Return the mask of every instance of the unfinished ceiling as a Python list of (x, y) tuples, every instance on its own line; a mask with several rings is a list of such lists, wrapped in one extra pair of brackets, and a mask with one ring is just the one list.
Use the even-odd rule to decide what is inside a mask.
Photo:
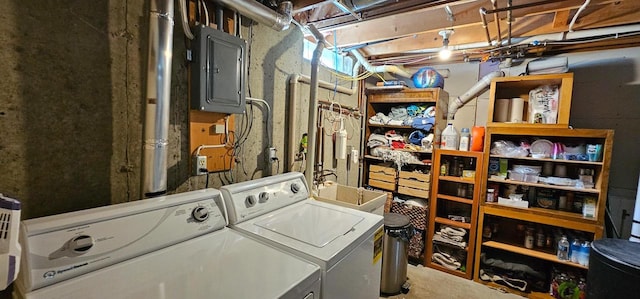
[(309, 0), (294, 0), (294, 17), (297, 22), (304, 25), (312, 24), (326, 35), (326, 41), (344, 51), (358, 49), (373, 65), (392, 64), (411, 65), (441, 63), (436, 53), (443, 47), (443, 30), (452, 30), (453, 34), (446, 34), (453, 55), (449, 61), (478, 60), (509, 57), (515, 58), (562, 53), (576, 51), (635, 46), (640, 45), (640, 0), (430, 0), (387, 1), (383, 0), (341, 0), (331, 1)]

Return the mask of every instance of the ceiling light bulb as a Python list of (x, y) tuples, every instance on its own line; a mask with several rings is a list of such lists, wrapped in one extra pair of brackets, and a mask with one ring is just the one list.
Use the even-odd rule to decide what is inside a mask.
[(443, 47), (439, 52), (439, 56), (442, 60), (446, 60), (450, 58), (452, 53), (451, 54), (451, 50), (447, 47)]

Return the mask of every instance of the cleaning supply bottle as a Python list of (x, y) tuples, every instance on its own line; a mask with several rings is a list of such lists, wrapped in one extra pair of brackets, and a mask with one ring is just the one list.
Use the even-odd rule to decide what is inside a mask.
[(483, 151), (483, 144), (485, 132), (484, 127), (480, 126), (474, 126), (472, 129), (470, 145), (470, 150), (473, 151)]
[(447, 127), (443, 130), (441, 138), (441, 149), (456, 150), (458, 149), (458, 134), (452, 123), (448, 123)]
[(459, 145), (458, 149), (461, 151), (469, 151), (470, 139), (470, 133), (469, 128), (464, 128), (461, 130), (460, 137)]

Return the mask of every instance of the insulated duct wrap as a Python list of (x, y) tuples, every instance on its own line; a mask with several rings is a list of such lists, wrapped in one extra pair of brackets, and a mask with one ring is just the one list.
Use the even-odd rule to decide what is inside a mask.
[(144, 134), (142, 187), (143, 197), (151, 197), (166, 193), (167, 183), (168, 135), (172, 52), (174, 17), (174, 2), (165, 0), (152, 0), (150, 4), (149, 34), (148, 39), (147, 86), (145, 100), (145, 113)]

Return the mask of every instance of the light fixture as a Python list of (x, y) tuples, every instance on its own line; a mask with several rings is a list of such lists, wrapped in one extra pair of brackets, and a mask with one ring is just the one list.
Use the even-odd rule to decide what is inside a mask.
[(455, 31), (448, 29), (444, 29), (446, 30), (439, 31), (439, 35), (441, 35), (443, 39), (443, 46), (441, 50), (439, 52), (439, 56), (442, 60), (446, 60), (449, 59), (452, 53), (448, 46), (449, 44), (449, 36), (453, 34), (454, 32)]

